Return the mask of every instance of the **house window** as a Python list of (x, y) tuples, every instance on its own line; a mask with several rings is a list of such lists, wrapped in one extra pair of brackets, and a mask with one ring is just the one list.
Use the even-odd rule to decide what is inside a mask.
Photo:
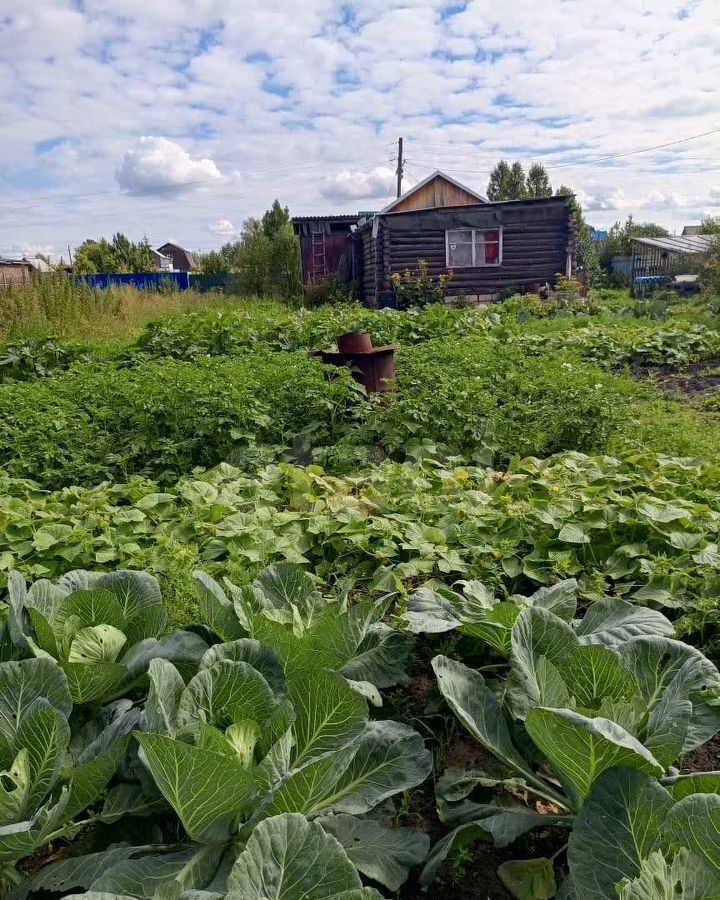
[(446, 231), (446, 264), (448, 268), (478, 267), (487, 266), (499, 266), (502, 261), (502, 228), (486, 230), (476, 229), (459, 229)]

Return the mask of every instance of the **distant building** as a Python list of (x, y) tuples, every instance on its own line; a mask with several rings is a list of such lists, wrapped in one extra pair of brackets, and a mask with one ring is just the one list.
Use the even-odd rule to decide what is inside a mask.
[(184, 248), (172, 242), (168, 242), (157, 248), (157, 253), (170, 258), (172, 261), (172, 270), (176, 271), (187, 272), (191, 271), (195, 266), (195, 260), (193, 254)]
[(631, 281), (633, 285), (638, 278), (664, 277), (670, 280), (675, 276), (691, 271), (696, 266), (692, 259), (707, 252), (717, 239), (712, 235), (685, 235), (683, 236), (643, 237), (631, 237), (632, 259), (632, 270)]
[(438, 170), (373, 216), (362, 219), (353, 233), (360, 297), (368, 306), (384, 305), (394, 289), (392, 274), (417, 269), (419, 260), (426, 260), (431, 277), (454, 273), (448, 288), (448, 294), (480, 300), (492, 299), (504, 292), (536, 290), (547, 283), (554, 284), (558, 273), (570, 275), (574, 272), (575, 232), (567, 197), (560, 196), (491, 202)]
[(607, 241), (609, 237), (609, 232), (606, 230), (592, 229), (590, 236), (593, 241), (597, 243), (603, 243)]
[(22, 261), (28, 263), (36, 273), (49, 273), (53, 271), (52, 267), (44, 258), (37, 256), (31, 256), (29, 257), (24, 257)]
[(682, 236), (695, 236), (701, 234), (701, 225), (687, 225), (683, 227)]
[(169, 255), (165, 255), (157, 250), (152, 250), (153, 257), (156, 271), (172, 271), (174, 267), (173, 264), (173, 260)]
[(32, 280), (33, 268), (31, 264), (25, 260), (19, 260), (4, 258), (0, 257), (0, 286), (29, 284)]

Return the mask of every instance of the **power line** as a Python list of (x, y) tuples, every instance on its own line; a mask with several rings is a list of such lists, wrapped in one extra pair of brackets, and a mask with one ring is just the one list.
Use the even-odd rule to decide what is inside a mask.
[[(578, 161), (545, 165), (546, 170), (592, 165), (597, 163), (658, 150), (695, 140), (704, 137), (720, 133), (720, 128), (698, 134), (651, 146), (618, 153), (609, 154)], [(485, 174), (485, 170), (469, 169), (457, 169), (457, 171), (473, 174)], [(493, 155), (495, 159), (503, 154), (497, 153)], [(411, 157), (419, 162), (421, 158)]]
[[(153, 205), (149, 212), (153, 213), (166, 210), (175, 210), (181, 212), (188, 207), (218, 200), (216, 196), (205, 195), (201, 197), (177, 199), (170, 203), (162, 205)], [(0, 231), (15, 230), (19, 228), (30, 228), (52, 226), (71, 226), (77, 224), (77, 219), (48, 220), (44, 219), (35, 221), (15, 223), (3, 222), (0, 226)], [(92, 221), (114, 218), (130, 213), (138, 213), (131, 208), (108, 210), (92, 214)], [(273, 182), (274, 187), (292, 180), (295, 169), (281, 170), (275, 169), (274, 172), (280, 172), (284, 177), (277, 179)], [(239, 193), (224, 193), (222, 199), (246, 199), (251, 195), (247, 190)]]

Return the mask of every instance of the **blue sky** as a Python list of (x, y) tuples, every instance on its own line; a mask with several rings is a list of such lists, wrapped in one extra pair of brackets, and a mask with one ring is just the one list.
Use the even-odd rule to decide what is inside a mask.
[(657, 151), (601, 162), (600, 158), (720, 129), (720, 4), (715, 0), (509, 0), (500, 4), (486, 0), (267, 0), (262, 4), (206, 0), (165, 0), (155, 8), (137, 0), (3, 0), (0, 21), (0, 110), (4, 127), (0, 158), (0, 252), (18, 254), (36, 249), (59, 253), (86, 238), (121, 230), (136, 238), (146, 233), (156, 245), (170, 239), (201, 250), (235, 237), (244, 219), (262, 212), (277, 195), (296, 214), (378, 208), (392, 195), (395, 141), (405, 137), (407, 185), (439, 168), (483, 192), (491, 168), (500, 157), (546, 163), (554, 184), (566, 183), (578, 192), (591, 222), (602, 228), (631, 213), (676, 228), (720, 211), (720, 132)]

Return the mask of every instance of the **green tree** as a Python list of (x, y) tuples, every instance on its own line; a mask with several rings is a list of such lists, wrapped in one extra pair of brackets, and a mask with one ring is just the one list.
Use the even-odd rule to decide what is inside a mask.
[(115, 233), (110, 243), (104, 238), (97, 240), (89, 239), (85, 241), (76, 249), (74, 257), (74, 269), (79, 274), (92, 274), (105, 273), (110, 274), (148, 272), (155, 270), (155, 264), (152, 248), (147, 237), (136, 243), (132, 242), (123, 233)]
[[(270, 209), (266, 211), (262, 218), (261, 222), (262, 230), (269, 238), (273, 238), (280, 233), (285, 226), (292, 223), (291, 222), (288, 206), (283, 208), (280, 204), (278, 199), (275, 199)], [(254, 222), (255, 220), (248, 220)]]
[(299, 243), (293, 229), (288, 209), (275, 200), (272, 206), (261, 219), (249, 218), (243, 225), (241, 240), (236, 244), (225, 245), (220, 251), (230, 259), (234, 270), (238, 272), (240, 288), (243, 292), (260, 296), (278, 296), (282, 298), (293, 298), (298, 296), (302, 289)]
[(509, 196), (504, 199), (517, 199), (521, 199), (527, 196), (526, 181), (525, 172), (521, 163), (517, 161), (513, 163), (510, 171), (510, 175), (508, 183)]
[(609, 230), (608, 239), (604, 244), (600, 256), (600, 263), (604, 268), (608, 267), (613, 256), (628, 256), (632, 254), (631, 237), (657, 237), (668, 236), (669, 232), (662, 226), (652, 222), (642, 222), (636, 223), (630, 213), (623, 224), (617, 220)]
[(552, 186), (546, 169), (540, 163), (535, 163), (530, 168), (527, 175), (526, 184), (526, 192), (528, 197), (545, 197), (552, 196)]
[(494, 202), (507, 199), (509, 181), (510, 179), (510, 167), (505, 160), (500, 160), (499, 162), (491, 172), (486, 193), (489, 201)]
[(711, 217), (707, 217), (700, 225), (700, 235), (713, 235), (720, 236), (720, 219), (715, 219)]
[(231, 265), (230, 260), (219, 251), (214, 250), (207, 252), (194, 254), (196, 262), (196, 271), (201, 274), (227, 274), (231, 272)]
[(510, 166), (505, 160), (500, 160), (491, 173), (488, 184), (487, 193), (488, 200), (492, 202), (507, 200), (521, 199), (527, 195), (525, 173), (521, 163), (517, 161)]

